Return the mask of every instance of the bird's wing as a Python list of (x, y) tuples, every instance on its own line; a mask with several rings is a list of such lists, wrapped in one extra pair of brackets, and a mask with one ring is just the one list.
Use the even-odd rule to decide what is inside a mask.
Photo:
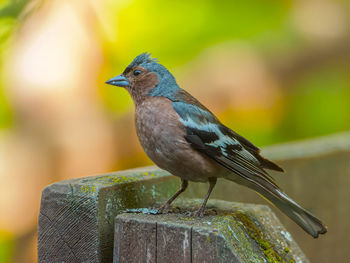
[[(185, 139), (197, 150), (205, 154), (223, 166), (246, 179), (250, 181), (252, 180), (264, 182), (267, 181), (277, 187), (272, 178), (263, 170), (263, 166), (260, 161), (255, 155), (258, 155), (259, 149), (247, 140), (233, 132), (228, 128), (221, 124), (217, 118), (201, 104), (196, 105), (192, 103), (190, 104), (183, 101), (174, 101), (172, 105), (181, 118), (186, 130)], [(253, 154), (252, 151), (256, 152), (258, 154)]]
[[(190, 127), (190, 124), (193, 124), (192, 130), (194, 129), (202, 135), (201, 138), (205, 140), (209, 140), (208, 136), (208, 130), (211, 137), (220, 135), (228, 147), (227, 152), (235, 145), (236, 148), (241, 146), (242, 148), (241, 154), (245, 155), (249, 159), (253, 161), (258, 161), (260, 168), (264, 168), (281, 172), (285, 171), (276, 164), (265, 158), (260, 155), (260, 149), (246, 139), (227, 127), (221, 124), (219, 120), (203, 105), (197, 100), (184, 90), (180, 89), (172, 101), (175, 109), (184, 121), (191, 122), (186, 126)], [(206, 126), (203, 124), (210, 124), (208, 128), (198, 129), (199, 126)], [(222, 149), (226, 147), (221, 146)]]

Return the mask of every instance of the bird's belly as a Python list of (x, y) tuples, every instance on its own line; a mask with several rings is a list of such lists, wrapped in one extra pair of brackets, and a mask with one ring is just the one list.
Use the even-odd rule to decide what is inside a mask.
[(152, 101), (145, 102), (136, 109), (136, 124), (137, 132), (140, 142), (149, 158), (157, 165), (161, 168), (168, 171), (172, 174), (187, 180), (207, 182), (209, 177), (222, 177), (222, 168), (217, 164), (206, 156), (192, 148), (190, 144), (184, 139), (185, 130), (177, 114), (173, 109), (171, 103), (169, 104), (165, 98), (153, 98)]

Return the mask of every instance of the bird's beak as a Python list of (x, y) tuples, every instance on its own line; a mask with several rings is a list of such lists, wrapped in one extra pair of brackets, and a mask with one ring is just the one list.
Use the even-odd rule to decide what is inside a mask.
[(122, 87), (126, 87), (130, 86), (130, 84), (127, 78), (121, 74), (105, 82), (106, 84)]

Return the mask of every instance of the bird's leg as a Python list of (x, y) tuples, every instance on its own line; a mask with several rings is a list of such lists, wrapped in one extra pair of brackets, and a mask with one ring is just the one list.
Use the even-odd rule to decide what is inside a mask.
[(182, 193), (185, 191), (188, 185), (188, 180), (181, 179), (182, 185), (181, 184), (181, 189), (178, 190), (164, 205), (158, 210), (158, 214), (161, 214), (164, 210), (168, 208), (173, 201)]
[(204, 201), (203, 202), (202, 206), (201, 207), (195, 214), (195, 216), (203, 217), (204, 212), (206, 204), (212, 191), (216, 184), (217, 180), (217, 178), (215, 177), (210, 177), (209, 179), (209, 183), (210, 183), (208, 191)]

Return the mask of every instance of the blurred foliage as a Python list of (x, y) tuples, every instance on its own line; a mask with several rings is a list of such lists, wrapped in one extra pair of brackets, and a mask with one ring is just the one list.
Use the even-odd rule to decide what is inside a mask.
[(350, 72), (348, 68), (334, 65), (330, 65), (304, 77), (294, 85), (293, 90), (289, 95), (287, 101), (287, 107), (288, 111), (285, 118), (278, 131), (283, 141), (295, 138), (312, 137), (350, 129), (350, 116), (348, 113), (350, 110)]
[(28, 0), (2, 0), (0, 3), (1, 10), (0, 11), (0, 18), (7, 17), (17, 18), (21, 13), (23, 9), (28, 2)]
[[(9, 41), (11, 34), (15, 28), (17, 23), (17, 19), (19, 15), (29, 0), (2, 0), (0, 3), (0, 72), (0, 76), (2, 76), (3, 58), (5, 52), (10, 44)], [(6, 263), (7, 262), (11, 262), (11, 257), (13, 252), (14, 244), (14, 239), (12, 235), (4, 232), (0, 232), (0, 262)], [(12, 114), (10, 106), (7, 101), (4, 92), (3, 88), (3, 84), (0, 80), (0, 129), (8, 127), (11, 123), (12, 119)]]
[[(18, 18), (24, 8), (28, 2), (28, 0), (1, 0), (0, 3), (0, 71), (3, 65), (3, 57), (5, 52), (10, 44), (9, 42), (11, 34), (14, 30), (18, 22)], [(12, 118), (12, 113), (10, 107), (6, 98), (2, 86), (3, 84), (0, 80), (0, 129), (7, 127), (11, 124)], [(0, 72), (0, 76), (3, 74)]]
[(150, 0), (148, 1), (135, 1), (120, 11), (120, 15), (117, 18), (119, 45), (111, 47), (111, 55), (117, 56), (119, 62), (125, 62), (129, 60), (128, 54), (117, 52), (127, 50), (132, 54), (145, 50), (154, 50), (161, 57), (166, 58), (174, 64), (181, 64), (200, 53), (203, 48), (226, 40), (239, 39), (245, 39), (253, 42), (261, 39), (267, 34), (279, 35), (283, 30), (283, 26), (288, 9), (287, 1), (276, 1), (272, 0), (264, 1), (255, 0), (239, 1), (220, 1), (219, 5), (217, 1), (210, 0), (206, 1), (171, 1), (166, 4), (160, 0)]
[(2, 263), (6, 263), (11, 262), (11, 258), (12, 252), (14, 248), (14, 240), (13, 236), (7, 233), (1, 232), (0, 233), (0, 262)]

